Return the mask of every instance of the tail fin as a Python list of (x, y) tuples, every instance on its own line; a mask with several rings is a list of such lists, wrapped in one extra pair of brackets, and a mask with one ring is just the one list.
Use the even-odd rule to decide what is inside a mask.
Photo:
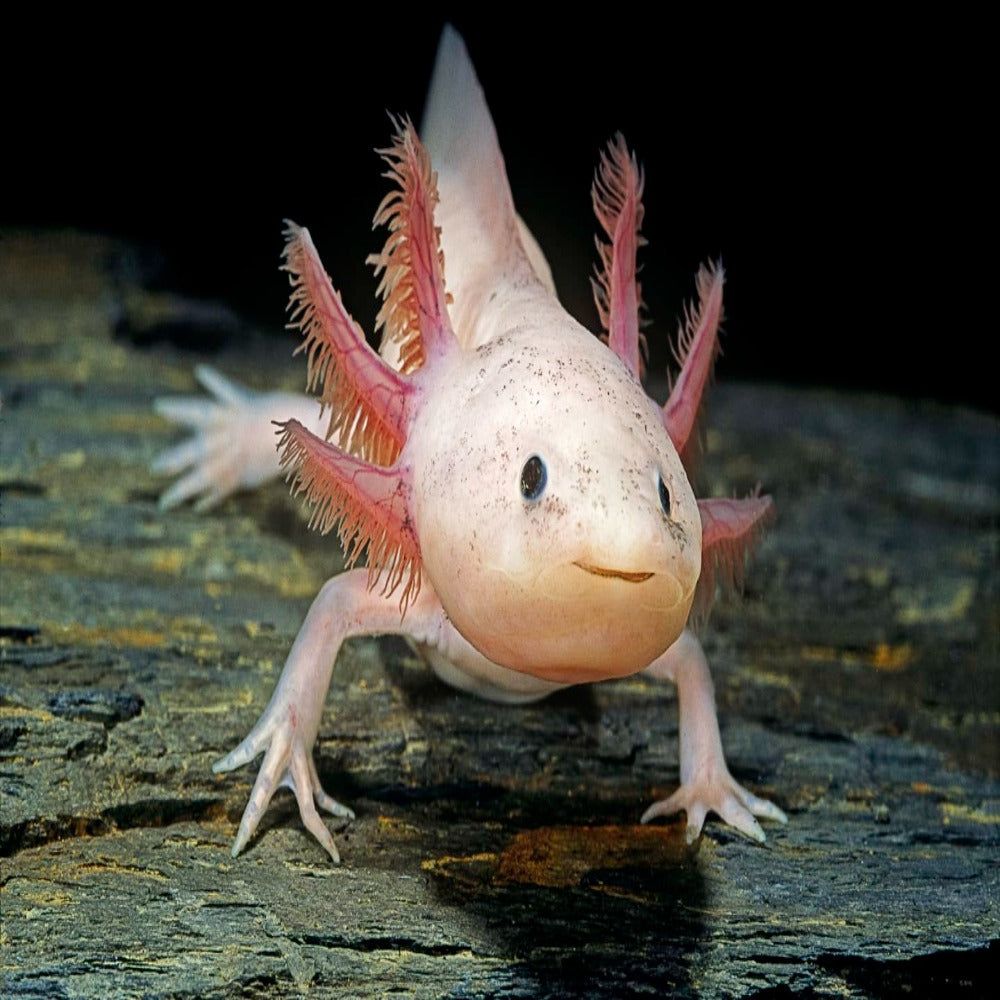
[[(441, 225), (447, 287), (456, 302), (452, 315), (461, 316), (464, 298), (512, 256), (526, 257), (538, 278), (551, 289), (551, 274), (537, 243), (516, 214), (496, 131), (480, 84), (462, 38), (451, 25), (446, 25), (441, 36), (420, 134), (438, 177), (440, 199), (436, 221)], [(462, 329), (455, 332), (464, 340)]]
[(446, 25), (441, 36), (422, 123), (421, 136), (434, 168), (441, 176), (460, 183), (472, 194), (477, 194), (474, 204), (492, 223), (507, 223), (514, 210), (508, 182), (494, 124), (480, 84), (462, 38), (451, 25)]

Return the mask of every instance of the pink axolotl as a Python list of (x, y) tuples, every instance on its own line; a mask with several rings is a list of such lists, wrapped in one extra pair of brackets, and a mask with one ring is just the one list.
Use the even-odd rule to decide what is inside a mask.
[(327, 581), (310, 608), (266, 710), (245, 740), (213, 767), (222, 773), (265, 754), (233, 846), (234, 856), (249, 842), (277, 787), (293, 789), (303, 822), (336, 862), (339, 852), (316, 807), (343, 818), (354, 815), (321, 788), (312, 754), (334, 662), (346, 637), (392, 633), (408, 637), (439, 677), (458, 688), (498, 702), (527, 703), (570, 685), (645, 672), (678, 684), (681, 788), (648, 808), (642, 821), (686, 810), (688, 840), (697, 838), (710, 811), (758, 842), (766, 838), (755, 816), (785, 822), (784, 812), (738, 785), (725, 764), (707, 661), (687, 619), (709, 607), (717, 584), (736, 580), (750, 545), (774, 507), (768, 496), (696, 501), (684, 469), (696, 439), (696, 417), (717, 351), (723, 280), (721, 268), (703, 269), (698, 276), (698, 302), (685, 319), (678, 348), (682, 370), (662, 408), (647, 396), (640, 382), (640, 296), (635, 255), (641, 244), (643, 174), (619, 135), (601, 157), (592, 195), (603, 233), (595, 295), (607, 342), (587, 331), (559, 305), (545, 257), (514, 207), (493, 123), (462, 39), (446, 27), (440, 46), (420, 141), (409, 122), (398, 122), (393, 146), (383, 152), (395, 188), (379, 208), (375, 222), (388, 225), (389, 241), (373, 262), (380, 277), (382, 351), (372, 350), (325, 273), (307, 230), (289, 224), (284, 262), (293, 288), (290, 307), (308, 359), (308, 387), (319, 391), (322, 403), (286, 394), (252, 394), (205, 367), (197, 375), (218, 400), (158, 400), (161, 414), (195, 428), (195, 436), (159, 457), (155, 468), (173, 475), (189, 469), (161, 498), (165, 508), (200, 494), (202, 507), (284, 471), (312, 508), (312, 523), (325, 533), (336, 527), (350, 562), (367, 552), (367, 569), (352, 569)]

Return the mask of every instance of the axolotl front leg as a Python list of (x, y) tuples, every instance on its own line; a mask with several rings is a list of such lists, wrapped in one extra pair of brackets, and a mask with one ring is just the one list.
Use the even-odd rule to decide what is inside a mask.
[(426, 584), (407, 610), (405, 630), (401, 625), (398, 601), (368, 590), (368, 570), (353, 570), (330, 579), (315, 598), (288, 656), (277, 687), (261, 717), (242, 743), (212, 767), (216, 773), (233, 770), (265, 754), (231, 851), (236, 856), (252, 837), (276, 789), (284, 786), (294, 791), (303, 823), (337, 863), (340, 857), (333, 838), (317, 811), (317, 806), (340, 818), (353, 818), (354, 813), (327, 794), (320, 784), (312, 753), (334, 664), (344, 640), (356, 636), (403, 632), (417, 642), (437, 646), (448, 623), (436, 595)]
[[(707, 813), (711, 812), (760, 843), (766, 839), (756, 817), (788, 822), (781, 809), (747, 791), (732, 778), (726, 765), (717, 720), (712, 682), (703, 650), (692, 632), (686, 628), (678, 639), (645, 670), (648, 674), (673, 681), (678, 687), (680, 723), (680, 788), (671, 796), (652, 805), (642, 817), (642, 822), (683, 811), (687, 813), (687, 840), (692, 843), (700, 835)], [(602, 155), (592, 194), (595, 211), (608, 242), (598, 239), (601, 261), (594, 287), (596, 304), (612, 350), (638, 379), (641, 373), (640, 293), (636, 255), (641, 239), (643, 175), (620, 133)], [(698, 301), (686, 313), (675, 352), (682, 368), (661, 411), (662, 424), (689, 474), (699, 452), (698, 414), (718, 351), (718, 332), (723, 313), (723, 272), (720, 265), (701, 269), (697, 275)], [(704, 618), (713, 600), (717, 582), (732, 584), (740, 581), (746, 554), (773, 513), (770, 497), (754, 495), (744, 500), (714, 499), (697, 502), (702, 523), (702, 566), (693, 606), (695, 618)]]
[(707, 813), (714, 812), (727, 823), (758, 842), (764, 842), (766, 837), (755, 816), (786, 823), (788, 818), (780, 808), (746, 790), (731, 776), (725, 761), (715, 706), (713, 685), (707, 661), (699, 641), (690, 630), (685, 629), (680, 638), (644, 671), (651, 676), (672, 681), (678, 688), (680, 737), (680, 786), (671, 796), (650, 806), (642, 816), (642, 823), (685, 810), (687, 817), (686, 839), (692, 844), (700, 835)]

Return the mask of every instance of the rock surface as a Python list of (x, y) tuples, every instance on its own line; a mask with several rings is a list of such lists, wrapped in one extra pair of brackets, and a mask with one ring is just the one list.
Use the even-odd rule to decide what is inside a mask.
[(982, 415), (909, 402), (724, 383), (713, 393), (704, 495), (748, 490), (758, 479), (776, 496), (780, 517), (752, 567), (744, 600), (717, 606), (706, 638), (729, 763), (738, 779), (778, 802), (791, 816), (762, 849), (711, 821), (696, 852), (685, 849), (681, 823), (638, 827), (642, 809), (677, 783), (677, 719), (675, 691), (643, 677), (570, 691), (531, 707), (499, 710), (442, 687), (399, 639), (352, 641), (339, 658), (316, 755), (325, 786), (359, 814), (337, 837), (345, 864), (331, 867), (283, 791), (245, 854), (233, 861), (228, 851), (255, 769), (214, 777), (209, 765), (241, 739), (266, 703), (302, 616), (321, 582), (341, 565), (335, 542), (313, 535), (280, 484), (229, 501), (211, 515), (158, 514), (148, 460), (178, 433), (151, 412), (155, 395), (192, 391), (196, 353), (176, 343), (220, 345), (211, 362), (250, 385), (299, 387), (305, 376), (281, 339), (241, 331), (227, 310), (145, 291), (131, 279), (130, 249), (95, 237), (9, 233), (0, 240), (2, 618), (0, 625), (0, 978), (3, 996), (617, 996), (730, 997), (986, 996), (997, 954), (1000, 826), (997, 542), (1000, 490), (997, 421)]

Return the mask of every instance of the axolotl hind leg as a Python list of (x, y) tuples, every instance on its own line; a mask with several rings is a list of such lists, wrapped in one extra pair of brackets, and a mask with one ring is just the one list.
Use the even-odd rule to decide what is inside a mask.
[(206, 364), (195, 368), (195, 378), (211, 396), (162, 397), (155, 400), (154, 409), (160, 416), (191, 431), (191, 436), (160, 453), (152, 462), (151, 471), (158, 474), (180, 477), (160, 496), (159, 507), (166, 511), (196, 497), (196, 510), (208, 510), (238, 490), (255, 488), (280, 474), (275, 422), (296, 419), (318, 434), (326, 427), (318, 400), (286, 392), (258, 392), (238, 384)]
[(780, 808), (746, 790), (731, 776), (725, 761), (717, 719), (712, 680), (702, 647), (693, 633), (686, 629), (677, 641), (645, 670), (652, 676), (673, 681), (678, 687), (680, 726), (680, 787), (669, 797), (650, 806), (642, 817), (642, 822), (684, 811), (687, 815), (687, 841), (692, 844), (700, 835), (707, 814), (712, 811), (727, 823), (754, 840), (764, 842), (766, 838), (756, 816), (785, 823), (788, 818)]
[[(349, 314), (326, 273), (308, 230), (287, 222), (284, 269), (291, 279), (290, 326), (301, 331), (303, 339), (295, 353), (304, 353), (308, 359), (307, 389), (320, 391), (319, 400), (286, 392), (259, 393), (240, 385), (205, 364), (194, 369), (197, 380), (213, 397), (163, 397), (153, 403), (157, 414), (192, 430), (193, 436), (155, 457), (152, 472), (181, 477), (160, 496), (160, 509), (169, 509), (197, 496), (196, 509), (207, 510), (237, 490), (253, 488), (279, 475), (278, 427), (290, 421), (364, 459), (386, 467), (396, 459), (404, 440), (412, 385), (368, 347), (361, 329)], [(391, 272), (398, 278), (398, 261)], [(410, 343), (408, 358), (416, 348)], [(443, 283), (438, 297), (444, 300)]]

